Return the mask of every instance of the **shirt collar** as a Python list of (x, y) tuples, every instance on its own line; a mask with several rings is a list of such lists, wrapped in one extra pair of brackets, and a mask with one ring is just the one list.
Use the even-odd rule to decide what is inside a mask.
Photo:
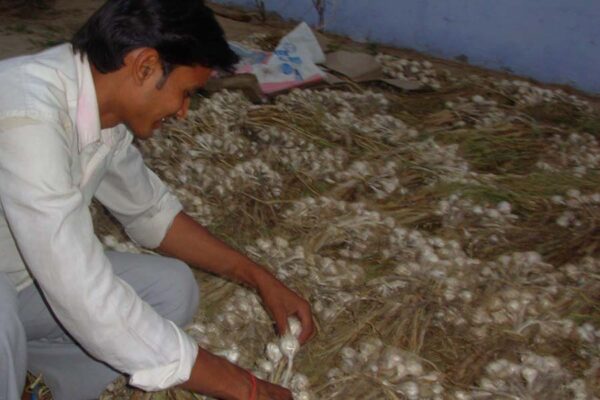
[(76, 117), (76, 127), (78, 138), (78, 147), (80, 152), (88, 145), (101, 139), (101, 129), (99, 111), (95, 88), (90, 65), (86, 56), (82, 56), (79, 54), (75, 54), (75, 61), (77, 69), (78, 83), (78, 95)]

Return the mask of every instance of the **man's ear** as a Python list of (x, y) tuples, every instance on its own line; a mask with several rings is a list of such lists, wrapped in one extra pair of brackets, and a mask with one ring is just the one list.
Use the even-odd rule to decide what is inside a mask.
[(125, 64), (129, 66), (133, 79), (136, 84), (142, 85), (153, 78), (157, 74), (162, 74), (162, 66), (160, 62), (160, 57), (158, 53), (155, 49), (146, 47), (135, 49), (128, 53), (125, 58)]

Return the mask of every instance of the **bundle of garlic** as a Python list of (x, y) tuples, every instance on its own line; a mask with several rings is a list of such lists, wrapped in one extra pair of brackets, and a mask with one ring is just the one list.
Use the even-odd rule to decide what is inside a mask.
[(558, 171), (571, 170), (578, 177), (583, 177), (588, 173), (600, 168), (600, 144), (597, 138), (589, 133), (581, 133), (573, 132), (566, 137), (557, 134), (552, 136), (549, 141), (550, 147), (552, 150), (544, 159), (537, 162), (536, 166), (543, 171)]
[[(297, 90), (279, 98), (276, 106), (278, 110), (287, 111), (298, 124), (306, 126), (312, 129), (320, 129), (319, 136), (313, 139), (326, 140), (349, 147), (356, 147), (369, 149), (378, 148), (383, 145), (388, 146), (397, 144), (416, 137), (417, 131), (398, 119), (386, 114), (390, 102), (383, 95), (367, 91), (360, 93), (355, 93), (326, 90), (319, 91), (303, 90)], [(328, 113), (323, 113), (324, 106), (328, 109)]]
[(255, 144), (250, 142), (236, 131), (227, 131), (223, 134), (215, 133), (199, 133), (194, 136), (195, 143), (194, 150), (189, 152), (192, 157), (227, 159), (229, 157), (240, 159), (245, 157), (254, 155), (258, 152)]
[[(196, 158), (200, 156), (215, 155), (232, 155), (250, 150), (238, 139), (242, 136), (240, 130), (245, 120), (245, 116), (252, 105), (248, 102), (242, 94), (236, 92), (222, 91), (203, 101), (200, 108), (189, 111), (186, 119), (169, 121), (160, 134), (156, 135), (150, 140), (137, 143), (149, 161), (157, 161), (170, 153), (175, 152), (176, 164), (183, 161), (182, 154)], [(209, 139), (205, 134), (214, 137)]]
[(255, 246), (246, 246), (245, 251), (255, 260), (272, 268), (278, 278), (293, 288), (298, 289), (310, 300), (313, 306), (313, 310), (320, 321), (330, 321), (336, 318), (342, 311), (360, 298), (350, 292), (354, 289), (359, 289), (365, 278), (364, 270), (358, 265), (349, 263), (342, 259), (333, 259), (306, 252), (302, 246), (291, 247), (285, 239), (275, 237), (275, 240), (265, 239), (258, 239)]
[(449, 232), (453, 232), (461, 237), (468, 248), (476, 248), (496, 246), (507, 242), (510, 229), (519, 221), (519, 216), (513, 213), (511, 202), (501, 201), (494, 205), (487, 202), (477, 204), (471, 198), (465, 198), (459, 194), (452, 194), (447, 198), (439, 201), (435, 212), (440, 218), (442, 226)]
[[(223, 334), (226, 330), (218, 323), (211, 323), (195, 322), (186, 328), (187, 333), (198, 342), (200, 346), (224, 358), (233, 363), (243, 365), (249, 365), (252, 357), (246, 347), (240, 347), (237, 341)], [(241, 350), (244, 350), (245, 357), (242, 357)]]
[(265, 158), (273, 160), (286, 168), (316, 180), (320, 180), (331, 181), (330, 176), (339, 170), (344, 169), (350, 155), (343, 148), (335, 148), (321, 147), (301, 136), (284, 128), (272, 127), (265, 128), (259, 127), (255, 133), (256, 139), (260, 146)]
[(309, 228), (317, 226), (323, 226), (329, 222), (325, 221), (331, 219), (336, 219), (350, 215), (365, 221), (370, 221), (371, 224), (378, 224), (382, 222), (393, 228), (393, 220), (384, 220), (381, 214), (376, 211), (369, 209), (365, 203), (359, 202), (349, 202), (325, 196), (318, 197), (307, 197), (296, 200), (283, 212), (283, 216), (288, 224), (292, 226), (304, 227)]
[[(194, 323), (187, 327), (187, 332), (198, 341), (201, 346), (216, 354), (226, 358), (233, 363), (248, 369), (253, 369), (265, 345), (273, 336), (272, 321), (265, 311), (256, 294), (246, 289), (240, 288), (229, 283), (224, 286), (220, 285), (212, 288), (214, 294), (222, 291), (223, 300), (218, 303), (210, 313), (197, 318)], [(202, 289), (211, 290), (210, 284)]]
[[(392, 393), (411, 400), (421, 399), (442, 400), (444, 393), (444, 389), (441, 383), (441, 376), (434, 372), (427, 373), (419, 357), (393, 346), (385, 345), (379, 338), (369, 338), (361, 340), (355, 347), (345, 346), (340, 353), (341, 358), (337, 366), (327, 372), (328, 382), (319, 394), (322, 397), (336, 396), (351, 398), (379, 398), (387, 393)], [(346, 391), (347, 380), (362, 381), (362, 392), (357, 393), (355, 388)]]
[(445, 107), (451, 111), (458, 119), (453, 126), (461, 128), (467, 126), (472, 126), (477, 129), (490, 128), (499, 125), (504, 125), (512, 121), (515, 117), (510, 115), (504, 110), (498, 106), (498, 101), (491, 99), (487, 99), (480, 95), (474, 95), (470, 98), (459, 97), (455, 100), (445, 102)]
[[(269, 197), (276, 198), (280, 196), (282, 191), (282, 179), (279, 173), (273, 170), (270, 166), (260, 159), (253, 159), (248, 161), (234, 165), (221, 185), (217, 185), (216, 189), (219, 193), (232, 191), (234, 195), (241, 193), (253, 193), (260, 194), (264, 197)], [(222, 186), (223, 191), (219, 190)]]
[(306, 254), (304, 248), (300, 246), (293, 248), (283, 239), (276, 240), (258, 239), (255, 246), (246, 246), (247, 253), (260, 262), (271, 267), (279, 278), (285, 282), (293, 283), (293, 286), (301, 285), (304, 287), (313, 285), (313, 289), (319, 287), (327, 287), (338, 288), (356, 286), (364, 281), (364, 271), (360, 266), (347, 262), (342, 259), (334, 259), (317, 255), (312, 253)]
[(314, 198), (310, 197), (295, 201), (291, 206), (284, 210), (282, 224), (291, 229), (306, 232), (309, 237), (305, 246), (313, 252), (323, 252), (330, 248), (335, 255), (351, 259), (361, 259), (367, 257), (376, 257), (382, 246), (382, 238), (387, 236), (396, 223), (393, 218), (384, 216), (376, 211), (368, 209), (364, 203), (358, 202), (351, 203), (327, 197)]
[(241, 92), (236, 92), (224, 90), (214, 94), (209, 98), (203, 99), (199, 109), (189, 111), (186, 119), (175, 122), (178, 131), (189, 132), (206, 132), (214, 134), (218, 136), (230, 132), (235, 133), (243, 126), (246, 121), (248, 114), (254, 107)]
[(259, 370), (256, 374), (262, 378), (281, 385), (290, 389), (293, 393), (294, 399), (299, 400), (310, 400), (314, 398), (310, 391), (310, 384), (307, 377), (300, 373), (294, 373), (294, 359), (300, 348), (300, 344), (298, 340), (301, 330), (301, 324), (294, 316), (288, 319), (288, 330), (277, 341), (267, 343), (265, 350), (265, 358), (257, 360), (256, 365)]
[(459, 146), (455, 144), (445, 145), (439, 143), (433, 139), (428, 140), (411, 144), (405, 147), (403, 153), (409, 154), (409, 160), (413, 162), (419, 169), (424, 169), (429, 174), (423, 174), (429, 179), (427, 183), (436, 183), (440, 180), (444, 182), (471, 183), (476, 183), (478, 175), (470, 169), (468, 162), (461, 156)]
[(529, 82), (520, 80), (505, 80), (495, 81), (491, 84), (508, 96), (514, 98), (520, 105), (533, 106), (545, 103), (555, 103), (560, 102), (572, 104), (579, 108), (585, 109), (589, 109), (589, 103), (575, 95), (569, 95), (561, 89), (548, 89), (537, 86)]
[(438, 204), (438, 208), (434, 214), (441, 216), (444, 226), (453, 227), (462, 227), (467, 224), (467, 219), (470, 226), (487, 226), (501, 229), (519, 219), (512, 211), (512, 205), (506, 201), (500, 201), (495, 205), (486, 203), (480, 204), (475, 204), (474, 201), (468, 198), (464, 198), (457, 194), (453, 194), (446, 199), (441, 200)]
[[(439, 237), (431, 236), (418, 230), (410, 230), (400, 226), (393, 229), (388, 238), (389, 244), (388, 248), (383, 251), (383, 255), (386, 259), (390, 259), (399, 263), (395, 270), (395, 274), (401, 274), (410, 275), (417, 273), (434, 277), (444, 278), (448, 276), (444, 272), (445, 268), (449, 270), (454, 266), (464, 267), (480, 263), (466, 256), (459, 243), (454, 240), (445, 240)], [(460, 268), (455, 270), (459, 272)]]
[(277, 107), (294, 112), (306, 115), (320, 115), (325, 116), (329, 114), (335, 115), (346, 112), (359, 118), (368, 117), (378, 113), (378, 111), (383, 112), (387, 110), (389, 106), (389, 102), (384, 94), (367, 91), (357, 93), (353, 92), (327, 89), (316, 91), (318, 90), (303, 89), (305, 90), (292, 90), (289, 94), (281, 96), (277, 99)]
[(361, 143), (361, 139), (368, 141), (362, 146), (369, 146), (368, 139), (373, 139), (381, 143), (391, 146), (396, 146), (406, 141), (416, 138), (418, 134), (417, 130), (409, 127), (401, 120), (392, 116), (376, 114), (365, 118), (361, 118), (355, 115), (353, 109), (345, 109), (335, 114), (326, 114), (323, 119), (323, 126), (332, 140), (341, 141), (348, 145), (355, 143)]
[(480, 379), (477, 389), (470, 392), (456, 391), (454, 397), (460, 400), (490, 399), (498, 397), (520, 399), (541, 399), (556, 400), (568, 398), (582, 399), (588, 399), (591, 393), (587, 389), (585, 383), (581, 380), (572, 378), (570, 373), (561, 366), (559, 360), (548, 356), (544, 357), (531, 352), (522, 355), (519, 362), (514, 362), (504, 359), (499, 359), (488, 364), (485, 369), (486, 375)]
[(592, 282), (600, 269), (600, 259), (588, 256), (584, 258), (577, 263), (568, 263), (562, 266), (559, 270), (563, 275), (565, 280), (572, 284), (581, 285)]
[(586, 195), (582, 194), (578, 189), (570, 189), (565, 196), (558, 195), (552, 196), (551, 201), (555, 204), (566, 208), (556, 220), (556, 224), (564, 228), (573, 227), (577, 228), (596, 219), (597, 211), (600, 205), (600, 193), (594, 193)]
[(386, 161), (382, 160), (368, 161), (359, 160), (354, 162), (345, 170), (337, 172), (332, 179), (336, 182), (339, 182), (333, 190), (342, 190), (347, 191), (352, 190), (359, 191), (366, 194), (373, 194), (377, 200), (381, 200), (385, 199), (397, 193), (402, 195), (407, 193), (407, 189), (401, 187), (398, 176), (399, 166), (395, 161)]
[(419, 61), (403, 58), (399, 58), (381, 53), (377, 54), (376, 59), (382, 66), (385, 73), (393, 78), (417, 81), (434, 89), (440, 89), (442, 86), (438, 77), (438, 74), (430, 61), (426, 60)]
[(482, 330), (482, 326), (486, 326), (483, 329), (494, 329), (492, 325), (504, 325), (513, 329), (517, 332), (522, 332), (526, 327), (530, 326), (532, 321), (536, 321), (542, 318), (556, 319), (558, 316), (552, 313), (552, 310), (555, 298), (552, 294), (539, 291), (508, 288), (488, 295), (485, 303), (476, 309), (471, 318), (474, 328), (475, 335), (480, 336), (485, 336), (486, 332)]

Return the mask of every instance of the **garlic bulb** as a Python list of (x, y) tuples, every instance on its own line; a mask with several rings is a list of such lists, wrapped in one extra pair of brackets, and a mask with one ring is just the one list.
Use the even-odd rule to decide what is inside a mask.
[(266, 350), (267, 357), (269, 361), (270, 361), (275, 365), (279, 363), (283, 356), (279, 346), (275, 343), (268, 343)]
[(290, 333), (288, 334), (284, 334), (281, 338), (279, 347), (283, 355), (289, 358), (293, 358), (298, 351), (300, 347), (298, 340), (295, 336)]
[(297, 318), (293, 317), (289, 317), (288, 320), (288, 328), (291, 335), (297, 338), (300, 334), (302, 330), (302, 326), (300, 322)]

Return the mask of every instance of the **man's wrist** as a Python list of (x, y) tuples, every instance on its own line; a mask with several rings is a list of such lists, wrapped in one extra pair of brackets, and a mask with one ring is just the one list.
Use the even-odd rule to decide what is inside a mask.
[(198, 393), (229, 400), (246, 400), (248, 396), (253, 390), (253, 384), (248, 375), (248, 371), (231, 363), (225, 359), (215, 355), (199, 347), (198, 354), (190, 376), (189, 380), (181, 385), (183, 389)]
[(248, 400), (257, 400), (257, 389), (258, 391), (256, 377), (249, 371), (248, 370), (248, 374), (250, 382), (250, 389), (249, 393)]
[(264, 267), (260, 266), (260, 265), (253, 262), (249, 262), (248, 264), (240, 268), (241, 280), (246, 284), (252, 288), (260, 291), (261, 287), (276, 279), (274, 275)]

